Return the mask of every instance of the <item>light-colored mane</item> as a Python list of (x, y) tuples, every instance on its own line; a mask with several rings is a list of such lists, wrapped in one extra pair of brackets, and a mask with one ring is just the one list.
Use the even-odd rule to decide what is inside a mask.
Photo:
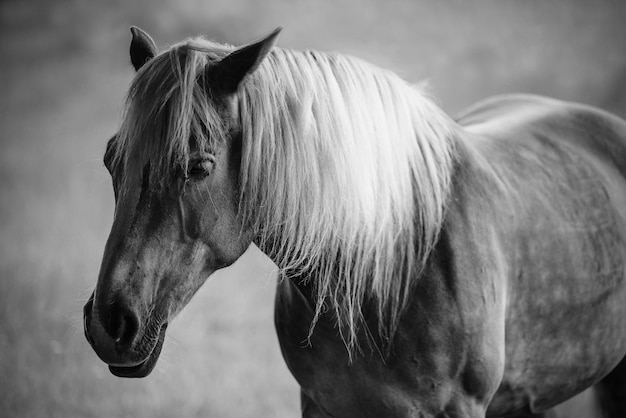
[[(271, 252), (271, 257), (286, 274), (311, 279), (316, 300), (316, 315), (313, 326), (323, 311), (330, 309), (336, 318), (338, 329), (349, 350), (357, 346), (357, 332), (362, 323), (364, 303), (374, 307), (378, 316), (379, 333), (384, 340), (392, 337), (411, 288), (437, 239), (441, 226), (450, 183), (454, 154), (450, 120), (418, 90), (394, 75), (351, 57), (310, 51), (305, 52), (274, 48), (256, 71), (243, 82), (237, 93), (242, 144), (240, 214), (258, 233), (257, 244)], [(141, 148), (154, 176), (162, 176), (176, 164), (186, 167), (191, 137), (210, 150), (228, 131), (205, 89), (196, 82), (206, 66), (223, 56), (230, 48), (195, 38), (157, 57), (142, 70), (131, 88), (128, 111), (117, 141), (118, 161)], [(148, 151), (138, 145), (150, 136), (158, 138)]]

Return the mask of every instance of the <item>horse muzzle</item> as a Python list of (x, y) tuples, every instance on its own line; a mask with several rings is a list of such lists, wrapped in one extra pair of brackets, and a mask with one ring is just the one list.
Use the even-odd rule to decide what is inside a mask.
[(101, 360), (108, 364), (110, 372), (119, 377), (144, 377), (150, 374), (154, 368), (161, 352), (167, 326), (167, 322), (161, 322), (153, 318), (148, 326), (141, 327), (140, 317), (125, 305), (120, 303), (114, 303), (109, 306), (109, 311), (103, 316), (94, 303), (94, 295), (93, 293), (83, 308), (84, 318), (84, 329), (85, 337)]

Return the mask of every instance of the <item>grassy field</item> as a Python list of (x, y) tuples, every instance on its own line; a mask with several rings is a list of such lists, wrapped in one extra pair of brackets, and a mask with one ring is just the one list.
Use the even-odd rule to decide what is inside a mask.
[[(483, 1), (479, 6), (460, 1), (280, 1), (184, 0), (180, 1), (90, 2), (75, 0), (24, 1), (6, 0), (0, 3), (0, 257), (0, 415), (10, 417), (86, 417), (113, 416), (154, 417), (290, 417), (298, 415), (298, 388), (282, 361), (272, 323), (275, 266), (254, 247), (235, 265), (211, 278), (172, 326), (157, 370), (145, 380), (124, 380), (112, 377), (82, 337), (81, 308), (94, 285), (113, 210), (112, 190), (101, 159), (106, 139), (116, 130), (125, 90), (133, 74), (128, 61), (129, 26), (136, 23), (151, 33), (161, 47), (197, 33), (236, 44), (255, 39), (279, 25), (286, 27), (279, 42), (282, 47), (327, 49), (353, 54), (399, 73), (412, 82), (428, 80), (440, 105), (452, 114), (487, 95), (518, 91), (537, 93), (594, 104), (626, 117), (626, 7), (616, 1), (524, 2)], [(563, 409), (560, 416), (588, 417), (584, 398)]]

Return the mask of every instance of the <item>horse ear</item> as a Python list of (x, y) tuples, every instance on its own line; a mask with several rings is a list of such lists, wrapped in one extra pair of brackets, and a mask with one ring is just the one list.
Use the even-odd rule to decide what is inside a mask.
[(211, 68), (213, 75), (219, 82), (226, 92), (231, 93), (235, 92), (240, 84), (245, 78), (249, 74), (255, 71), (273, 47), (282, 28), (278, 27), (271, 33), (260, 40), (239, 48), (232, 52)]
[(130, 56), (131, 62), (135, 69), (137, 71), (148, 61), (157, 55), (158, 51), (157, 47), (153, 39), (145, 31), (133, 25), (130, 29), (132, 35), (132, 39), (130, 47)]

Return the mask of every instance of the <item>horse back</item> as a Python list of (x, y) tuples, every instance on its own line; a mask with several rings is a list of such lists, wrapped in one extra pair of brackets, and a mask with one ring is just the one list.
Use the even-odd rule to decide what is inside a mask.
[[(506, 298), (504, 350), (505, 364), (502, 382), (488, 411), (495, 414), (513, 410), (540, 411), (559, 403), (601, 379), (623, 358), (626, 351), (626, 288), (625, 284), (626, 232), (626, 122), (599, 109), (532, 96), (507, 96), (489, 100), (470, 109), (457, 120), (463, 127), (462, 139), (473, 166), (456, 187), (464, 190), (462, 202), (470, 226), (475, 229), (490, 229), (496, 237), (482, 254), (491, 252), (498, 260), (498, 270), (491, 269), (494, 284), (486, 280), (484, 285), (503, 286)], [(458, 204), (451, 206), (452, 219), (460, 209)]]

